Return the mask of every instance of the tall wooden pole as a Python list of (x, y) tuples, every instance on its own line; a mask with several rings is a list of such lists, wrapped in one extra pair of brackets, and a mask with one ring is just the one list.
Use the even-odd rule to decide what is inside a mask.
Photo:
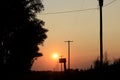
[(103, 27), (102, 18), (102, 10), (103, 4), (103, 0), (99, 0), (100, 12), (100, 65), (102, 68), (103, 62), (103, 36), (102, 25)]
[(66, 41), (64, 41), (68, 43), (68, 70), (70, 70), (70, 43), (74, 41), (68, 41), (70, 40)]

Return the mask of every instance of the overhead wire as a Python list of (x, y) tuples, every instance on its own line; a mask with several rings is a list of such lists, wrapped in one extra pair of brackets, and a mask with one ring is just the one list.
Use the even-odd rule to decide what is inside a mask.
[(99, 9), (97, 8), (88, 8), (90, 9), (85, 9), (75, 10), (67, 11), (57, 12), (45, 13), (41, 15), (53, 14), (57, 14), (66, 13), (78, 12), (85, 11)]
[[(74, 10), (66, 11), (56, 12), (44, 13), (40, 15), (42, 15), (55, 14), (70, 13), (75, 12), (89, 11), (92, 10), (97, 10), (98, 8), (99, 7), (95, 8), (91, 8), (85, 9)], [(116, 1), (118, 0), (114, 0), (110, 2), (103, 6), (104, 7), (106, 7), (110, 5)]]
[(116, 1), (118, 0), (114, 0), (110, 2), (103, 6), (104, 7), (106, 7), (110, 5)]

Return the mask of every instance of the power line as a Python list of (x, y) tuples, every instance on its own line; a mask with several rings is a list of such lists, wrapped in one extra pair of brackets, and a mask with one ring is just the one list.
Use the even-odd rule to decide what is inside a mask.
[(116, 1), (118, 0), (114, 0), (103, 6), (104, 7), (105, 7), (110, 5)]
[[(97, 8), (89, 8), (87, 9), (82, 9), (76, 10), (66, 11), (56, 12), (44, 13), (40, 15), (42, 15), (55, 14), (70, 13), (77, 12), (87, 11), (99, 9)], [(116, 1), (118, 0), (114, 0), (110, 2), (103, 6), (104, 7), (106, 7), (110, 5)]]
[(54, 14), (55, 14), (68, 13), (77, 12), (86, 11), (98, 9), (99, 8), (91, 8), (87, 9), (75, 10), (67, 11), (57, 12), (45, 13), (41, 15)]

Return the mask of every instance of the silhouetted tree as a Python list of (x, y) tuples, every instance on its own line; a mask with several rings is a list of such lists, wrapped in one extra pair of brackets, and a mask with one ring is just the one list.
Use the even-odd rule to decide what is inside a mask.
[(112, 66), (113, 69), (117, 71), (120, 71), (120, 58), (116, 59), (115, 59), (111, 66)]
[(94, 62), (94, 67), (95, 69), (100, 68), (100, 61), (98, 57)]
[(4, 5), (0, 5), (0, 9), (1, 11), (0, 15), (1, 19), (0, 26), (0, 69), (2, 70), (6, 70), (10, 72), (25, 72), (29, 70), (30, 70), (32, 63), (35, 57), (42, 56), (42, 54), (40, 53), (38, 53), (39, 47), (38, 49), (38, 45), (42, 44), (47, 37), (46, 35), (47, 29), (43, 28), (44, 24), (45, 23), (41, 20), (38, 20), (36, 17), (36, 13), (41, 12), (44, 8), (42, 4), (41, 0), (3, 0), (0, 2)]
[(109, 63), (107, 51), (104, 53), (104, 55), (103, 66), (106, 67), (108, 67)]
[[(104, 67), (104, 68), (109, 66), (109, 62), (107, 52), (105, 52), (104, 55), (103, 59), (103, 63), (102, 67)], [(100, 61), (98, 57), (94, 62), (94, 67), (95, 69), (100, 68)]]

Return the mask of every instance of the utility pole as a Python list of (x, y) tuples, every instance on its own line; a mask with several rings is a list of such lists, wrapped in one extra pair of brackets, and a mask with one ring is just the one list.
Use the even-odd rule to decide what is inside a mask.
[(67, 40), (69, 41), (64, 41), (68, 43), (68, 70), (70, 70), (70, 43), (74, 41)]
[(102, 34), (103, 36), (102, 31), (102, 10), (103, 4), (103, 0), (97, 0), (99, 1), (100, 11), (100, 67), (102, 67), (103, 63), (103, 39)]

